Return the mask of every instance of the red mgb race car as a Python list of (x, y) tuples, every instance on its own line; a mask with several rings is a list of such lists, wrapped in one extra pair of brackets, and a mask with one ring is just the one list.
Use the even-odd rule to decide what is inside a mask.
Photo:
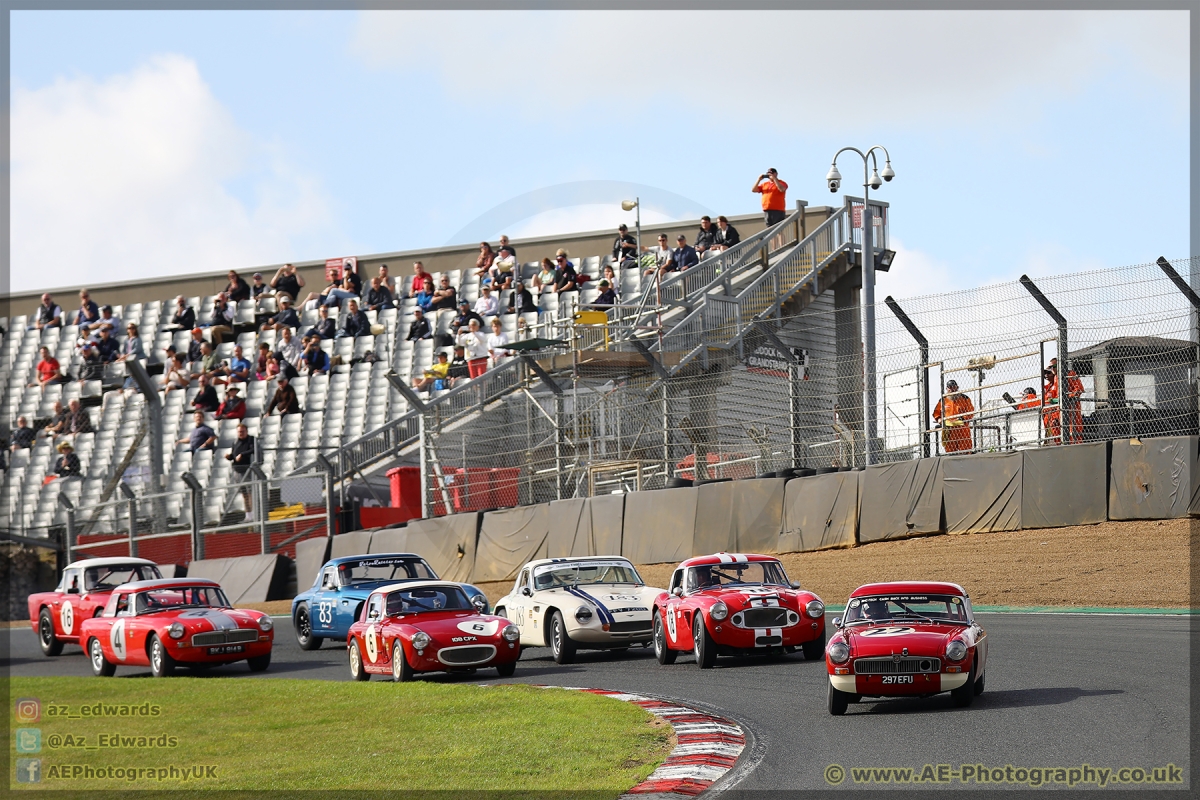
[(390, 674), (396, 682), (412, 680), (417, 673), (441, 671), (473, 671), (478, 668), (495, 667), (501, 677), (513, 676), (520, 653), (518, 628), (503, 617), (482, 614), (482, 599), (474, 606), (460, 584), (441, 581), (415, 581), (380, 587), (371, 593), (364, 604), (360, 619), (351, 626), (348, 636), (348, 650), (351, 675), (355, 680), (366, 681), (373, 674)]
[(159, 677), (171, 674), (177, 665), (198, 669), (246, 660), (252, 672), (263, 671), (269, 666), (273, 641), (273, 624), (269, 615), (253, 610), (232, 608), (218, 584), (209, 580), (184, 578), (133, 582), (115, 588), (101, 615), (84, 621), (80, 630), (80, 638), (90, 659), (94, 674), (108, 677), (114, 674), (117, 666), (149, 666), (153, 675)]
[(801, 589), (799, 582), (789, 581), (779, 560), (765, 555), (721, 553), (684, 560), (674, 571), (668, 591), (657, 596), (653, 611), (653, 640), (659, 664), (672, 664), (680, 651), (694, 651), (700, 669), (712, 668), (718, 655), (784, 654), (801, 648), (807, 660), (817, 659), (824, 650), (824, 604), (815, 594)]
[(988, 649), (985, 632), (974, 619), (967, 593), (957, 584), (936, 582), (894, 582), (863, 585), (850, 595), (844, 617), (832, 620), (838, 631), (831, 637), (825, 653), (829, 678), (828, 705), (831, 715), (843, 715), (849, 702), (859, 702), (862, 697), (924, 697), (949, 691), (956, 706), (969, 706), (974, 696), (983, 693)]
[(83, 620), (99, 614), (108, 603), (112, 591), (119, 585), (133, 581), (155, 579), (163, 577), (154, 561), (134, 557), (88, 558), (66, 566), (59, 584), (54, 591), (36, 593), (27, 597), (31, 625), (37, 634), (42, 652), (47, 656), (59, 656), (65, 643), (80, 644), (80, 627)]

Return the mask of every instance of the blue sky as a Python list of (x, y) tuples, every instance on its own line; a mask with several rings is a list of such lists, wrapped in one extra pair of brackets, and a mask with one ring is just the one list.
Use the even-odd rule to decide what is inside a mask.
[[(817, 205), (836, 201), (822, 181), (833, 153), (842, 145), (886, 144), (899, 177), (877, 195), (892, 204), (892, 230), (901, 254), (880, 289), (909, 296), (1003, 279), (1188, 256), (1188, 15), (1178, 12), (15, 12), (10, 17), (13, 151), (12, 287), (15, 291), (447, 244), (475, 219), (527, 192), (585, 180), (645, 184), (643, 220), (668, 220), (693, 211), (679, 196), (711, 214), (755, 213), (754, 177), (771, 165), (792, 185), (789, 195)], [(579, 192), (562, 191), (562, 205), (483, 235), (527, 235), (607, 227), (631, 220), (615, 203), (570, 205)], [(699, 42), (705, 30), (722, 33), (690, 52), (680, 51), (677, 32)], [(871, 54), (856, 52), (863, 25), (873, 31)], [(849, 185), (860, 170), (849, 160), (839, 163)], [(44, 262), (54, 252), (54, 272), (21, 267)]]

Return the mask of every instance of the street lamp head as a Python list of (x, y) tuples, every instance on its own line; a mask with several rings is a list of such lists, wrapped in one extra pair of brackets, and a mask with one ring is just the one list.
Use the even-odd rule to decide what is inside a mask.
[(634, 200), (623, 200), (621, 203), (621, 208), (625, 211), (631, 211), (638, 206), (638, 201)]
[(895, 173), (890, 164), (890, 159), (885, 163), (885, 167), (881, 174), (884, 181), (890, 182), (895, 177)]
[(873, 189), (877, 190), (883, 185), (878, 170), (874, 170), (869, 180), (868, 185)]

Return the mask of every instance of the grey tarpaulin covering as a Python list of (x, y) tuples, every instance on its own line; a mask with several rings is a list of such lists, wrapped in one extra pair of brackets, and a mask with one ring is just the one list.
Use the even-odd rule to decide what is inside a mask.
[(1110, 519), (1116, 520), (1177, 518), (1186, 516), (1196, 485), (1197, 436), (1175, 436), (1113, 441), (1108, 500)]
[(1101, 523), (1107, 519), (1107, 442), (1092, 443), (1022, 450), (1022, 527), (1029, 529)]
[(319, 572), (326, 560), (329, 547), (329, 539), (325, 536), (299, 541), (296, 545), (296, 557), (297, 585), (299, 590), (303, 591), (311, 586), (316, 580)]
[(787, 482), (784, 495), (783, 531), (779, 539), (778, 552), (802, 552), (834, 547), (855, 545), (858, 520), (858, 503), (860, 472), (840, 472), (794, 479)]
[(368, 552), (373, 554), (390, 553), (403, 553), (410, 552), (407, 548), (407, 541), (408, 537), (407, 526), (399, 526), (392, 528), (385, 528), (374, 531), (371, 540)]
[[(480, 514), (476, 511), (446, 516), (411, 521), (399, 531), (404, 531), (402, 546), (388, 548), (394, 551), (415, 553), (423, 557), (441, 579), (462, 582), (470, 582), (475, 559)], [(394, 534), (396, 529), (390, 529), (376, 534)]]
[(1022, 525), (1022, 452), (943, 457), (943, 492), (947, 531), (951, 533), (968, 533), (1019, 530)]
[(522, 565), (532, 559), (545, 557), (549, 532), (549, 504), (545, 503), (484, 513), (476, 550), (475, 563), (471, 580), (475, 582), (501, 581), (513, 579)]
[(887, 539), (942, 532), (944, 528), (942, 515), (943, 485), (941, 458), (924, 459), (869, 466), (864, 472), (860, 504), (859, 543), (865, 543)]
[(192, 561), (189, 567), (189, 577), (213, 580), (220, 583), (229, 601), (235, 605), (250, 603), (259, 603), (285, 598), (288, 569), (287, 558), (278, 554), (261, 555)]
[(625, 495), (622, 555), (637, 564), (679, 562), (693, 554), (693, 538), (696, 516), (698, 489), (693, 486), (659, 490), (633, 492)]
[(620, 554), (623, 524), (624, 494), (598, 496), (585, 499), (570, 499), (549, 502), (549, 535), (546, 555), (550, 557), (616, 555)]
[(721, 551), (731, 552), (776, 553), (782, 528), (785, 479), (748, 479), (720, 483), (706, 484), (697, 488), (698, 495), (693, 550), (694, 555), (709, 554)]
[(330, 558), (337, 558), (365, 554), (369, 552), (371, 539), (373, 534), (373, 530), (360, 530), (334, 536), (331, 548)]

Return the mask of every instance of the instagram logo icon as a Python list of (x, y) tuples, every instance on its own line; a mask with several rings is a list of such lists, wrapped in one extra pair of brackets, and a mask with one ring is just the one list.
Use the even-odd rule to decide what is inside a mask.
[(36, 698), (19, 698), (16, 702), (16, 718), (18, 723), (32, 723), (40, 720), (40, 701)]

